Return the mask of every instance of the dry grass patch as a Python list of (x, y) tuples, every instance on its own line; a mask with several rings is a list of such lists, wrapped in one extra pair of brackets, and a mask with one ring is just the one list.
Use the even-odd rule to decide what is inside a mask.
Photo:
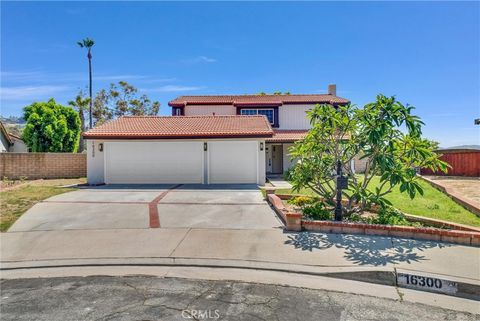
[(39, 180), (26, 182), (9, 189), (2, 190), (0, 193), (0, 231), (4, 232), (24, 213), (34, 205), (39, 202), (52, 196), (76, 190), (76, 188), (65, 188), (60, 186), (84, 183), (86, 179), (55, 179), (51, 180)]

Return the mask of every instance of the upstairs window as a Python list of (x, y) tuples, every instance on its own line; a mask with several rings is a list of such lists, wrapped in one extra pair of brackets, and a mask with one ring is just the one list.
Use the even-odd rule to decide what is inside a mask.
[(274, 110), (272, 109), (241, 109), (241, 115), (265, 115), (271, 124), (274, 124)]

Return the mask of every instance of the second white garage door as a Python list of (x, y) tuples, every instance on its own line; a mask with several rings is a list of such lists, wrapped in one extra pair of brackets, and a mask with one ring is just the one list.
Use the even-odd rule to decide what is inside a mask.
[(258, 143), (255, 141), (212, 141), (208, 143), (208, 180), (210, 184), (229, 183), (257, 183), (257, 170), (258, 160), (257, 149)]
[(105, 142), (105, 183), (109, 184), (136, 183), (203, 183), (204, 167), (204, 157), (203, 142), (186, 142), (182, 141), (162, 142), (151, 142), (130, 141), (126, 142)]

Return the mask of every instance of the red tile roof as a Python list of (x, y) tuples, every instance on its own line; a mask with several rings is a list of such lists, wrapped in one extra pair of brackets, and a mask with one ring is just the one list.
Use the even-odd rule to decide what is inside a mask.
[(274, 130), (274, 135), (271, 137), (266, 139), (266, 142), (294, 142), (300, 140), (304, 138), (308, 132), (308, 130)]
[(293, 94), (289, 95), (230, 95), (208, 96), (181, 96), (169, 102), (170, 107), (182, 107), (186, 105), (219, 104), (233, 105), (237, 106), (260, 105), (279, 106), (283, 104), (303, 104), (307, 103), (314, 104), (321, 103), (332, 104), (345, 104), (350, 102), (349, 100), (336, 96), (328, 94)]
[(83, 134), (84, 138), (97, 139), (103, 138), (106, 139), (128, 139), (195, 138), (218, 138), (241, 137), (272, 137), (273, 131), (266, 117), (262, 115), (254, 116), (240, 116), (235, 116), (125, 116), (99, 126), (88, 131)]

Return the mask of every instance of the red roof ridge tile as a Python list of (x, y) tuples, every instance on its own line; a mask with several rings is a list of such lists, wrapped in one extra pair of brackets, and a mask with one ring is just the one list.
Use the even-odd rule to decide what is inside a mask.
[(300, 104), (304, 103), (309, 104), (319, 103), (340, 104), (350, 103), (350, 100), (331, 94), (282, 94), (278, 95), (272, 94), (265, 95), (255, 94), (245, 94), (241, 95), (186, 95), (178, 97), (168, 103), (172, 107), (181, 107), (186, 105), (223, 104), (229, 105), (233, 104), (238, 106), (246, 104), (254, 105), (257, 104), (274, 104), (278, 105), (287, 104)]
[(195, 115), (179, 116), (173, 115), (175, 116), (169, 116), (147, 115), (125, 115), (117, 118), (117, 119), (126, 118), (222, 118), (220, 117), (229, 118), (238, 118), (249, 117), (263, 118), (266, 116), (262, 115)]
[(241, 94), (219, 95), (183, 95), (176, 98), (180, 98), (189, 97), (258, 97), (280, 97), (301, 96), (326, 96), (339, 97), (334, 95), (326, 93), (321, 93), (317, 94), (264, 94), (266, 95), (260, 94)]

